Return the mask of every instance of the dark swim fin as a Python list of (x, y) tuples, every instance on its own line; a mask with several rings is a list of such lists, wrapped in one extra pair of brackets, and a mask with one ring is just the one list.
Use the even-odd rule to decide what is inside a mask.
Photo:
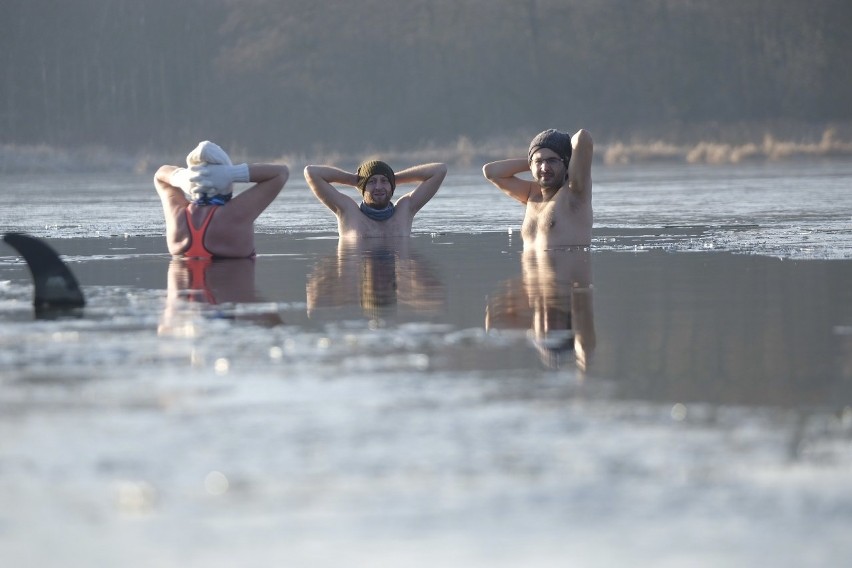
[(32, 275), (35, 287), (34, 304), (37, 311), (59, 308), (60, 309), (81, 307), (85, 306), (85, 300), (75, 277), (71, 271), (54, 250), (42, 240), (20, 233), (5, 233), (3, 240), (18, 251), (27, 263)]

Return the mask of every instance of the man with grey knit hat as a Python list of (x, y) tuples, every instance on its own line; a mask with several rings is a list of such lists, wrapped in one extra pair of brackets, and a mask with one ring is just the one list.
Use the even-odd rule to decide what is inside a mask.
[[(337, 216), (339, 238), (348, 240), (361, 238), (410, 236), (414, 216), (437, 192), (447, 173), (447, 165), (440, 163), (422, 164), (395, 173), (387, 163), (377, 160), (368, 160), (359, 165), (355, 172), (348, 172), (332, 166), (310, 165), (304, 169), (304, 175), (309, 186), (318, 199)], [(392, 198), (397, 184), (419, 182), (417, 187), (394, 202)], [(362, 199), (360, 203), (335, 188), (332, 183), (355, 187), (360, 191)]]
[[(593, 222), (591, 169), (593, 150), (593, 142), (590, 134), (582, 129), (572, 135), (551, 128), (538, 134), (530, 143), (527, 159), (508, 159), (486, 164), (483, 168), (483, 174), (491, 182), (509, 196), (524, 204), (526, 209), (521, 231), (525, 249), (543, 250), (576, 246), (590, 246)], [(527, 170), (532, 174), (533, 182), (517, 176)]]

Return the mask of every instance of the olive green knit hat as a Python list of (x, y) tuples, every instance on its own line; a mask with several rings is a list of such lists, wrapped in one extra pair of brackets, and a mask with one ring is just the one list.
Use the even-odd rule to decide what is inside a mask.
[(361, 163), (356, 172), (358, 179), (357, 187), (362, 192), (364, 191), (368, 180), (371, 176), (379, 174), (386, 176), (390, 183), (392, 190), (395, 190), (395, 175), (393, 170), (387, 163), (377, 160), (372, 160)]

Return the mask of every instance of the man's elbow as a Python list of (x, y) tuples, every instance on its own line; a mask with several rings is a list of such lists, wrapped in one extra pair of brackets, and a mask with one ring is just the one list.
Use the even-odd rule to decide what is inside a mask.
[(277, 176), (277, 180), (279, 185), (279, 189), (284, 187), (284, 186), (289, 179), (290, 174), (289, 169), (286, 165), (280, 165), (279, 168), (279, 172)]
[(590, 132), (585, 129), (579, 129), (575, 134), (572, 140), (572, 144), (574, 148), (585, 147), (589, 149), (593, 149), (593, 140)]
[(492, 181), (495, 179), (494, 164), (492, 161), (492, 163), (488, 163), (483, 166), (482, 169), (483, 176), (490, 181)]
[(313, 184), (318, 182), (324, 178), (322, 170), (320, 166), (314, 165), (308, 165), (303, 169), (303, 174), (305, 179), (309, 185), (313, 186)]

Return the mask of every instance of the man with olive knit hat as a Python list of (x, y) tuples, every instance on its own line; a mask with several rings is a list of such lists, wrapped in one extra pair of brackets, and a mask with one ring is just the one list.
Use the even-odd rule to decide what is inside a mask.
[[(526, 209), (521, 231), (525, 249), (541, 250), (590, 245), (593, 221), (591, 168), (593, 151), (593, 142), (590, 134), (582, 129), (572, 136), (567, 133), (549, 129), (538, 134), (530, 144), (527, 159), (508, 159), (486, 164), (483, 168), (483, 175), (505, 193), (525, 205)], [(532, 173), (533, 182), (516, 176), (528, 170)]]
[[(379, 160), (372, 160), (362, 163), (354, 173), (330, 166), (310, 165), (305, 168), (304, 175), (309, 186), (318, 199), (337, 216), (339, 237), (347, 240), (363, 238), (409, 236), (415, 214), (436, 194), (447, 172), (446, 164), (436, 163), (419, 165), (395, 173), (389, 165)], [(394, 202), (390, 201), (397, 184), (420, 182), (417, 187)], [(331, 185), (339, 184), (357, 187), (363, 197), (360, 204)]]

